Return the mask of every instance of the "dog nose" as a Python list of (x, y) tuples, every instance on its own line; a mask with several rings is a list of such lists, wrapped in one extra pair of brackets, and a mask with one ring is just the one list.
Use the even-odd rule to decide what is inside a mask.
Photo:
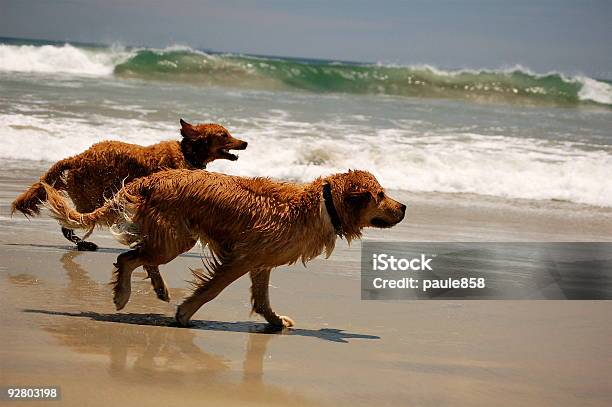
[(402, 203), (400, 208), (401, 210), (403, 215), (404, 215), (407, 207), (405, 207), (407, 206), (403, 204)]
[(243, 142), (242, 147), (245, 148), (247, 148), (248, 144), (248, 142), (244, 141)]

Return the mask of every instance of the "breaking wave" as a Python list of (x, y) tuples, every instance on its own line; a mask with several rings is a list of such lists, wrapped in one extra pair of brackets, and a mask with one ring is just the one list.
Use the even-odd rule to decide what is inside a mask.
[(519, 66), (513, 68), (496, 70), (443, 70), (430, 66), (402, 66), (379, 64), (363, 64), (314, 60), (246, 56), (230, 54), (211, 54), (185, 47), (127, 49), (120, 47), (83, 47), (69, 44), (59, 45), (28, 45), (0, 44), (0, 71), (97, 76), (185, 82), (195, 84), (229, 86), (246, 88), (298, 90), (316, 92), (337, 92), (357, 94), (376, 94), (417, 97), (430, 97), (493, 101), (527, 104), (548, 104), (575, 105), (585, 103), (612, 106), (612, 83), (583, 76), (569, 76), (556, 72), (538, 74)]

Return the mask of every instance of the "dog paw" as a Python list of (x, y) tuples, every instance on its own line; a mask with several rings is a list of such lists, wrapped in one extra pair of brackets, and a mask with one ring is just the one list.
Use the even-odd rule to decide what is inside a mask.
[(95, 251), (99, 248), (98, 247), (95, 243), (86, 241), (79, 241), (75, 244), (77, 245), (77, 250), (80, 251)]
[(283, 327), (291, 327), (295, 325), (294, 321), (289, 317), (287, 316), (276, 316), (276, 318), (268, 320), (268, 323), (274, 326)]
[(290, 317), (286, 316), (280, 316), (280, 318), (284, 327), (293, 327), (295, 324), (293, 320)]
[(129, 300), (130, 296), (130, 291), (128, 290), (119, 290), (114, 293), (113, 301), (115, 305), (117, 311), (123, 309)]

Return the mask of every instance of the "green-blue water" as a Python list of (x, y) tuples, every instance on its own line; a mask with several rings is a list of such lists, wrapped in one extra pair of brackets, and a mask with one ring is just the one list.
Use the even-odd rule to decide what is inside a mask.
[(179, 137), (177, 120), (181, 117), (194, 122), (219, 122), (250, 145), (237, 162), (217, 161), (209, 169), (236, 174), (308, 181), (315, 177), (350, 168), (369, 169), (386, 187), (400, 190), (482, 194), (509, 198), (556, 199), (612, 207), (612, 116), (610, 83), (586, 77), (571, 77), (560, 73), (534, 74), (525, 69), (444, 71), (430, 67), (396, 66), (215, 54), (177, 47), (162, 50), (51, 43), (0, 39), (0, 168), (6, 169), (32, 166), (44, 170), (50, 162), (77, 153), (103, 138), (146, 144)]

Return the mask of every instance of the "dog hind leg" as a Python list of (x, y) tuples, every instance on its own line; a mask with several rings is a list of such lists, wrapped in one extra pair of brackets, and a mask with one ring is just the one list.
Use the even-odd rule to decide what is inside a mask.
[[(193, 238), (177, 239), (174, 236), (188, 233), (176, 233), (172, 230), (155, 230), (148, 234), (148, 238), (137, 248), (121, 254), (117, 259), (114, 284), (114, 302), (117, 310), (121, 310), (128, 303), (131, 292), (131, 275), (134, 269), (140, 266), (146, 266), (145, 269), (151, 277), (154, 288), (162, 288), (162, 292), (167, 296), (167, 289), (164, 281), (159, 272), (158, 266), (169, 262), (181, 254), (191, 249), (197, 241)], [(160, 299), (164, 300), (160, 295), (156, 289), (156, 293)]]
[(131, 293), (131, 277), (133, 270), (142, 265), (143, 263), (139, 248), (122, 253), (118, 257), (115, 266), (113, 285), (113, 300), (117, 310), (123, 309), (129, 300)]
[(249, 274), (252, 282), (251, 289), (251, 293), (252, 311), (264, 317), (268, 323), (275, 326), (290, 327), (294, 325), (294, 321), (290, 317), (284, 316), (280, 316), (273, 311), (270, 304), (269, 295), (269, 281), (271, 270), (270, 268), (252, 270)]
[(164, 280), (159, 271), (159, 267), (151, 265), (144, 265), (143, 267), (147, 273), (149, 278), (151, 279), (151, 283), (158, 298), (163, 301), (167, 302), (171, 301), (170, 300), (169, 292)]

